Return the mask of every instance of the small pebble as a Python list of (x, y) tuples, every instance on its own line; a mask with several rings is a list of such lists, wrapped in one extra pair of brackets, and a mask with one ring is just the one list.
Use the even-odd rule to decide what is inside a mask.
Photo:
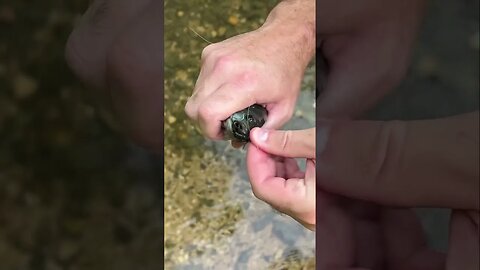
[(184, 81), (188, 79), (188, 73), (186, 71), (182, 70), (178, 70), (176, 73), (176, 79), (179, 80)]
[(23, 74), (19, 74), (14, 78), (13, 85), (14, 96), (18, 99), (25, 99), (33, 95), (37, 90), (38, 86), (37, 81), (33, 78), (27, 75)]
[(174, 116), (170, 115), (168, 118), (168, 123), (171, 124), (175, 123), (176, 122), (176, 118)]
[(223, 26), (218, 29), (218, 34), (221, 36), (225, 34), (227, 29), (225, 28), (227, 27), (223, 27)]
[(238, 16), (234, 15), (232, 15), (228, 18), (228, 22), (232, 25), (235, 26), (239, 23), (239, 19)]

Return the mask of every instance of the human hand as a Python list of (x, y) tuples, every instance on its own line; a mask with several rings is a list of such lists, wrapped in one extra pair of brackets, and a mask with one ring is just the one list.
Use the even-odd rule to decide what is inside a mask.
[[(355, 117), (369, 109), (374, 105), (400, 82), (407, 70), (414, 41), (423, 15), (425, 0), (389, 1), (376, 0), (360, 1), (351, 0), (345, 1), (324, 0), (319, 2), (317, 37), (320, 42), (320, 53), (325, 57), (327, 66), (326, 82), (317, 104), (318, 112), (323, 117)], [(321, 77), (316, 80), (321, 83)]]
[(102, 106), (114, 112), (125, 131), (135, 142), (156, 152), (161, 152), (163, 147), (163, 36), (161, 32), (163, 21), (163, 1), (143, 0), (134, 1), (128, 0), (94, 0), (71, 34), (66, 47), (66, 58), (69, 65), (76, 75), (88, 86), (94, 90), (95, 97), (99, 100)]
[(224, 41), (207, 46), (202, 53), (202, 67), (192, 95), (186, 104), (185, 111), (190, 118), (198, 123), (205, 136), (211, 139), (222, 139), (221, 122), (229, 117), (234, 113), (256, 103), (267, 106), (268, 114), (268, 120), (263, 127), (270, 128), (277, 128), (283, 125), (292, 115), (305, 69), (315, 51), (315, 0), (296, 0), (294, 1), (283, 1), (271, 12), (264, 25), (257, 30), (233, 37)]
[[(317, 137), (319, 146), (323, 143), (325, 147), (318, 147), (317, 162), (317, 197), (318, 214), (316, 251), (320, 269), (446, 269), (478, 269), (479, 265), (479, 150), (479, 116), (478, 112), (440, 119), (405, 122), (356, 121), (334, 122), (319, 121), (317, 133), (327, 135)], [(439, 207), (452, 209), (449, 249), (446, 255), (429, 249), (420, 223), (410, 207)]]
[[(256, 197), (266, 202), (276, 209), (283, 213), (287, 214), (299, 222), (308, 229), (315, 230), (315, 189), (316, 185), (315, 176), (315, 128), (303, 130), (287, 131), (280, 131), (261, 128), (254, 128), (250, 135), (252, 142), (249, 146), (247, 156), (247, 167), (253, 192)], [(306, 158), (306, 171), (302, 172), (294, 158)]]

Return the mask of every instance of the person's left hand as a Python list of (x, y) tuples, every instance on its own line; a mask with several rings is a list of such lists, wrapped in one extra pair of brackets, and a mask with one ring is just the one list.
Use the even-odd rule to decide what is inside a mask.
[[(256, 128), (251, 131), (250, 136), (252, 142), (249, 146), (247, 156), (247, 166), (252, 189), (256, 197), (266, 202), (276, 209), (283, 213), (287, 214), (299, 222), (308, 229), (315, 230), (315, 196), (316, 192), (315, 161), (315, 128), (303, 130), (296, 130), (282, 131)], [(306, 169), (303, 173), (299, 168), (294, 158), (306, 158)]]
[(94, 0), (72, 32), (67, 42), (65, 54), (67, 62), (75, 75), (92, 90), (94, 97), (102, 107), (112, 111), (126, 134), (136, 143), (160, 154), (163, 150), (163, 39), (162, 31), (163, 19), (163, 1), (143, 0)]

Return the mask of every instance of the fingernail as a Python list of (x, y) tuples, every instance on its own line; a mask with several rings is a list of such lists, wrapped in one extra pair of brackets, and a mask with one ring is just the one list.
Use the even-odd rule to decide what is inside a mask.
[(259, 128), (257, 132), (258, 133), (257, 137), (259, 141), (264, 142), (266, 142), (268, 138), (268, 130)]

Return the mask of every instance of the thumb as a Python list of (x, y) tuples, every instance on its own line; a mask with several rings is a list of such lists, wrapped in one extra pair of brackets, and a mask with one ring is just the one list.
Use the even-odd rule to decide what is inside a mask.
[(317, 157), (317, 182), (321, 189), (337, 194), (378, 203), (410, 207), (430, 206), (466, 209), (479, 209), (479, 172), (478, 168), (479, 160), (479, 121), (478, 112), (440, 119), (403, 122), (405, 121), (392, 121), (388, 122), (372, 121), (321, 122), (317, 124), (320, 135), (322, 129), (329, 128), (328, 137), (324, 148)]
[(315, 128), (313, 128), (302, 130), (274, 130), (262, 128), (253, 128), (250, 133), (250, 138), (253, 144), (265, 152), (278, 156), (296, 158), (304, 158), (315, 159)]

